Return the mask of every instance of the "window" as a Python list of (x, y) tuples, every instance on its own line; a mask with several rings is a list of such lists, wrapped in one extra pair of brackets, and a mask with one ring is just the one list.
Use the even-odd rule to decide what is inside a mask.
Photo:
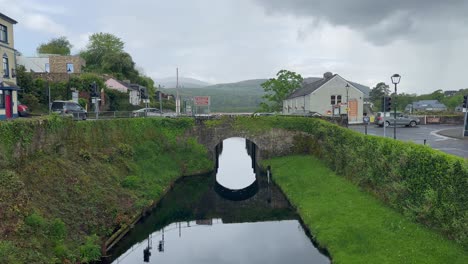
[(342, 97), (343, 96), (339, 95), (337, 97), (337, 104), (340, 104), (342, 101)]
[(50, 71), (50, 64), (49, 63), (45, 63), (45, 72), (49, 73)]
[(4, 72), (3, 77), (5, 78), (9, 78), (9, 67), (8, 56), (5, 54), (4, 53), (2, 60), (3, 68)]
[(336, 97), (337, 96), (333, 95), (331, 97), (331, 105), (335, 105), (336, 103)]
[(74, 67), (73, 63), (67, 63), (66, 67), (67, 73), (74, 73)]
[(1, 24), (0, 25), (0, 41), (3, 42), (7, 43), (8, 41), (8, 34), (7, 27)]

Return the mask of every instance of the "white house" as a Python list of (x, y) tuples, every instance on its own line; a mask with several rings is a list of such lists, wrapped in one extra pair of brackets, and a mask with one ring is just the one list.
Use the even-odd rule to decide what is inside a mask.
[(339, 75), (326, 72), (323, 78), (306, 78), (302, 87), (293, 92), (287, 99), (283, 101), (283, 114), (317, 113), (323, 116), (348, 116), (350, 123), (362, 123), (364, 108), (364, 99), (368, 97), (370, 92), (370, 88), (353, 82), (348, 81)]

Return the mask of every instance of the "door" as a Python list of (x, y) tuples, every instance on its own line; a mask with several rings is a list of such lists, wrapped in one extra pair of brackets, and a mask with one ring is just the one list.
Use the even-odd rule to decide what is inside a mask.
[(11, 91), (7, 90), (5, 92), (5, 104), (6, 118), (8, 119), (12, 118), (12, 98)]

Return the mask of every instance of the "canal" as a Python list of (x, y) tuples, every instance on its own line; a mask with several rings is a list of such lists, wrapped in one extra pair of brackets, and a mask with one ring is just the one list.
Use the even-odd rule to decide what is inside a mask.
[(256, 165), (256, 145), (244, 138), (229, 138), (219, 144), (216, 149), (217, 158), (215, 171), (208, 174), (182, 178), (148, 215), (142, 219), (125, 237), (110, 250), (102, 263), (254, 263), (330, 263), (329, 257), (318, 250), (301, 224), (300, 219), (277, 186), (272, 183), (268, 175), (262, 174)]

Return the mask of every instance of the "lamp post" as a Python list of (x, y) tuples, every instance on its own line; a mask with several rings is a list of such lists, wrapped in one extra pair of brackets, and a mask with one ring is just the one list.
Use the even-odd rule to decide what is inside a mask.
[(70, 70), (72, 69), (67, 67), (68, 82), (67, 89), (67, 100), (71, 100), (69, 99), (70, 97), (70, 76), (72, 71)]
[(393, 83), (395, 88), (395, 92), (393, 101), (394, 107), (394, 139), (396, 139), (396, 117), (397, 119), (396, 112), (396, 103), (397, 89), (397, 85), (400, 81), (401, 77), (399, 74), (393, 74), (395, 75), (391, 76), (392, 83)]
[(349, 87), (350, 87), (348, 83), (347, 83), (345, 87), (346, 87), (346, 115), (347, 116), (346, 123), (346, 127), (348, 127), (349, 123)]

